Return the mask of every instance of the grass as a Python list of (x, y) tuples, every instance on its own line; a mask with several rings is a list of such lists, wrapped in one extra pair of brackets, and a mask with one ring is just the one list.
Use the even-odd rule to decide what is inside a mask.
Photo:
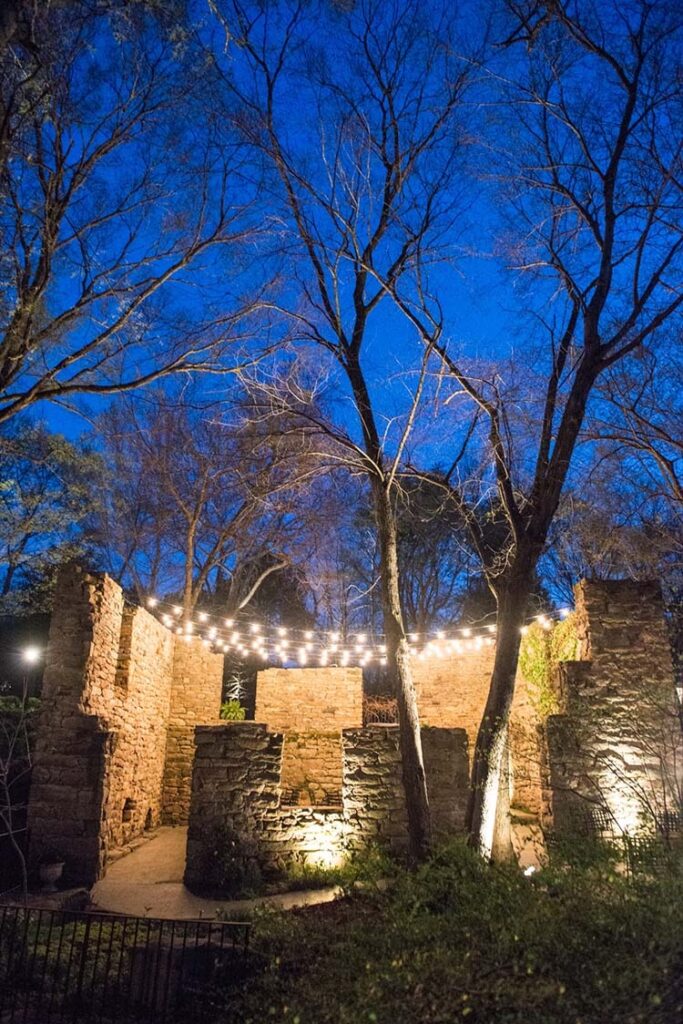
[(367, 887), (337, 903), (285, 914), (261, 913), (255, 916), (253, 946), (265, 967), (243, 990), (227, 992), (224, 1021), (256, 1024), (271, 1020), (300, 1024), (443, 1024), (463, 1020), (471, 1024), (643, 1024), (672, 1024), (683, 1019), (683, 920), (683, 877), (676, 863), (655, 876), (623, 877), (610, 858), (583, 851), (580, 857), (559, 856), (557, 865), (527, 879), (514, 867), (490, 867), (460, 844), (450, 844), (414, 874), (398, 871), (388, 892)]

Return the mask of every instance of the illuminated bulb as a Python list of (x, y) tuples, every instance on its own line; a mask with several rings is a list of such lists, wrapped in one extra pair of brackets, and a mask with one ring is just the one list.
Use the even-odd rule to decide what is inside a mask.
[(260, 631), (260, 627), (258, 623), (251, 623), (250, 626), (250, 631), (253, 633), (257, 633)]
[(419, 634), (415, 633), (411, 633), (413, 634), (409, 634), (408, 639), (413, 642), (416, 642), (419, 638)]
[(152, 596), (147, 599), (147, 605), (150, 609), (156, 607), (158, 603), (158, 599)]
[(307, 660), (307, 653), (305, 648), (300, 648), (298, 652), (298, 659), (301, 665), (306, 664)]
[(358, 644), (365, 644), (367, 638), (365, 634), (361, 633), (362, 634), (357, 634), (357, 637), (356, 637)]
[(383, 656), (383, 657), (380, 658), (380, 663), (382, 666), (386, 666), (387, 664), (387, 658)]
[(313, 632), (309, 630), (307, 630), (304, 635), (305, 639), (310, 640), (313, 638)]
[(208, 619), (208, 614), (205, 612), (200, 612), (198, 616), (199, 621), (202, 622), (206, 622)]
[(194, 630), (194, 626), (192, 622), (189, 621), (185, 623), (185, 631), (187, 634), (191, 634)]
[(496, 625), (494, 624), (490, 624), (485, 628), (491, 633), (495, 633), (496, 631)]
[(340, 634), (337, 632), (333, 632), (330, 634), (330, 638), (333, 642), (337, 643), (340, 639)]
[(466, 638), (470, 637), (472, 632), (470, 628), (465, 628), (461, 630), (461, 635)]
[(40, 660), (41, 654), (41, 649), (33, 644), (23, 649), (22, 656), (23, 661), (31, 665), (35, 664)]
[(217, 635), (217, 631), (216, 627), (211, 627), (208, 633), (208, 635), (210, 639), (214, 639)]
[(329, 656), (327, 650), (321, 651), (320, 660), (320, 665), (323, 666), (327, 665)]
[(330, 647), (330, 652), (335, 653), (338, 649), (338, 645), (337, 643), (333, 643)]
[(279, 627), (277, 631), (279, 636), (283, 637), (286, 636), (287, 632), (286, 628), (282, 627)]
[(382, 644), (379, 649), (382, 654), (386, 654), (387, 652), (387, 648), (386, 644)]
[(253, 650), (257, 650), (261, 647), (261, 643), (260, 639), (254, 639), (252, 642), (251, 646)]
[(191, 635), (186, 633), (184, 636), (185, 641), (189, 643), (190, 642), (192, 641), (192, 637)]
[(307, 643), (303, 646), (305, 650), (310, 652), (312, 649), (312, 645), (311, 643)]
[(182, 634), (183, 632), (183, 628), (182, 626), (178, 626), (175, 628), (175, 632), (178, 634)]
[(571, 613), (571, 609), (568, 607), (564, 607), (559, 610), (559, 614), (560, 618), (564, 619), (568, 617)]
[(173, 614), (177, 616), (181, 614), (182, 610), (181, 606), (177, 605), (173, 607)]
[(240, 640), (240, 634), (237, 632), (233, 632), (231, 639), (232, 643), (238, 643), (236, 642)]
[(527, 634), (528, 633), (528, 629), (529, 627), (525, 625), (520, 628), (520, 632), (523, 636)]
[(172, 624), (172, 620), (170, 616), (166, 614), (162, 617), (162, 621), (164, 625), (168, 627)]
[(234, 620), (227, 617), (224, 621), (225, 626), (229, 629), (232, 628), (233, 624), (234, 624)]
[(345, 650), (341, 652), (341, 657), (340, 661), (342, 666), (347, 666), (349, 661), (349, 652)]
[(359, 643), (355, 645), (354, 649), (356, 653), (360, 653), (362, 652), (364, 648), (363, 648), (362, 644)]
[(436, 635), (438, 640), (444, 640), (445, 638), (445, 632), (443, 631), (438, 631)]

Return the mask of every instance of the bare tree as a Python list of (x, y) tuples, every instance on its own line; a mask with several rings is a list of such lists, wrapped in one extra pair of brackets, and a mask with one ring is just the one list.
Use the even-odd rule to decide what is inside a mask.
[(228, 615), (247, 605), (266, 578), (291, 563), (290, 520), (298, 496), (296, 459), (287, 458), (234, 409), (231, 418), (222, 402), (220, 417), (193, 405), (190, 394), (171, 395), (158, 392), (146, 399), (144, 407), (130, 401), (120, 402), (100, 417), (108, 471), (103, 482), (98, 529), (99, 543), (119, 577), (133, 582), (140, 599), (153, 592), (180, 592), (184, 614), (187, 619), (211, 587), (220, 593), (222, 607)]
[[(434, 253), (452, 219), (455, 201), (447, 189), (459, 143), (454, 119), (468, 78), (468, 64), (460, 60), (453, 43), (454, 21), (449, 4), (386, 3), (368, 0), (348, 8), (298, 2), (254, 4), (228, 1), (215, 5), (226, 30), (227, 56), (216, 54), (235, 99), (233, 122), (261, 166), (280, 253), (289, 278), (276, 305), (287, 316), (294, 341), (309, 345), (310, 362), (325, 360), (346, 409), (322, 420), (286, 370), (269, 389), (276, 408), (284, 401), (297, 412), (303, 431), (322, 440), (321, 456), (335, 459), (368, 479), (378, 539), (385, 641), (397, 682), (402, 759), (411, 855), (418, 860), (429, 847), (430, 818), (408, 641), (400, 598), (396, 504), (399, 473), (427, 379), (430, 350), (420, 357), (416, 335), (439, 335), (418, 268)], [(409, 348), (412, 373), (403, 379), (404, 399), (399, 410), (382, 403), (382, 385), (371, 371), (374, 328), (387, 321), (386, 299), (399, 323), (394, 325), (396, 370), (400, 371), (402, 343)], [(393, 346), (385, 341), (381, 358), (388, 359)]]
[(194, 60), (190, 34), (177, 24), (174, 44), (143, 5), (68, 3), (42, 4), (15, 1), (5, 9), (0, 31), (0, 125), (0, 423), (46, 399), (62, 402), (84, 393), (106, 394), (130, 389), (180, 370), (224, 369), (227, 347), (239, 365), (239, 322), (253, 303), (235, 295), (229, 312), (215, 313), (208, 284), (228, 271), (226, 259), (255, 228), (248, 218), (249, 197), (244, 185), (230, 196), (230, 156), (220, 140), (220, 125), (197, 111), (203, 73)]
[(469, 824), (473, 842), (486, 854), (491, 850), (498, 782), (519, 652), (520, 633), (534, 573), (562, 494), (590, 398), (601, 375), (647, 343), (654, 344), (681, 308), (681, 139), (673, 127), (677, 90), (675, 46), (680, 44), (680, 17), (668, 3), (615, 4), (510, 2), (500, 81), (504, 79), (514, 115), (507, 128), (495, 126), (509, 144), (497, 169), (502, 180), (513, 183), (503, 198), (515, 212), (506, 241), (511, 266), (533, 281), (534, 292), (524, 297), (536, 310), (548, 343), (534, 348), (534, 363), (520, 372), (520, 355), (501, 372), (475, 377), (467, 363), (438, 339), (425, 338), (432, 351), (437, 351), (459, 394), (473, 402), (486, 426), (492, 471), (491, 483), (505, 528), (493, 535), (455, 477), (447, 481), (466, 521), (498, 606), (497, 648), (490, 690), (476, 745)]

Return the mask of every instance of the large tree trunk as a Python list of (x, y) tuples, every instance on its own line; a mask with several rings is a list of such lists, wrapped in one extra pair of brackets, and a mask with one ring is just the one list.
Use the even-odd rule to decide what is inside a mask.
[(402, 778), (405, 791), (409, 839), (409, 856), (412, 863), (418, 863), (426, 857), (431, 845), (431, 823), (416, 695), (411, 671), (409, 645), (404, 629), (400, 600), (398, 558), (396, 528), (390, 497), (379, 482), (374, 487), (375, 510), (380, 546), (384, 626), (389, 663), (394, 670), (396, 693), (399, 717)]
[(506, 746), (508, 720), (514, 692), (522, 628), (530, 589), (529, 581), (522, 579), (502, 589), (498, 596), (497, 635), (495, 658), (488, 697), (476, 742), (467, 817), (467, 823), (470, 845), (475, 846), (486, 858), (490, 857), (493, 845), (502, 761)]

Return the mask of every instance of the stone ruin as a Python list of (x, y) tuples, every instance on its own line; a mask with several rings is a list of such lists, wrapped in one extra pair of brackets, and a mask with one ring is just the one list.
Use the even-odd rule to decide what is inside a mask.
[[(92, 884), (130, 843), (160, 824), (189, 825), (186, 882), (201, 886), (201, 864), (217, 829), (227, 826), (255, 849), (264, 868), (278, 868), (291, 860), (332, 865), (353, 849), (380, 842), (399, 852), (407, 844), (397, 725), (364, 725), (362, 670), (357, 668), (268, 669), (258, 673), (255, 722), (220, 722), (223, 658), (194, 638), (173, 634), (145, 609), (127, 604), (115, 580), (70, 567), (59, 580), (48, 648), (28, 814), (31, 861), (52, 850), (65, 859), (67, 880)], [(557, 714), (542, 718), (530, 687), (518, 677), (508, 736), (508, 761), (501, 777), (494, 852), (503, 857), (513, 851), (522, 866), (539, 863), (547, 830), (628, 833), (674, 827), (681, 799), (681, 726), (659, 588), (626, 582), (582, 582), (575, 591), (581, 660), (563, 663), (557, 682)], [(464, 827), (471, 757), (486, 698), (493, 657), (491, 646), (467, 654), (414, 663), (433, 828), (437, 835), (458, 834)]]

